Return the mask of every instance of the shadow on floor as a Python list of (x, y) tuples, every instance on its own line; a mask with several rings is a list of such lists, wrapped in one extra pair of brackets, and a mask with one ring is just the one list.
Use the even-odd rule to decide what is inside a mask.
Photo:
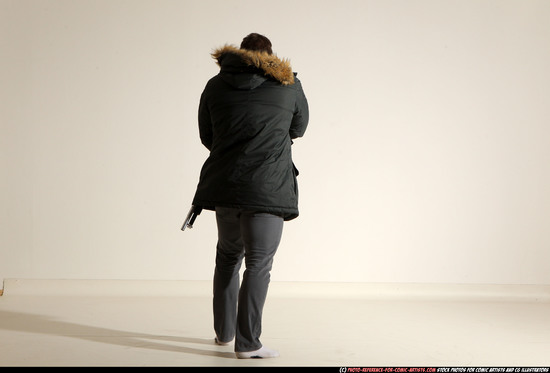
[(214, 339), (189, 338), (191, 337), (157, 335), (124, 331), (60, 321), (41, 315), (20, 312), (0, 311), (0, 329), (73, 338), (128, 347), (150, 349), (166, 351), (234, 359), (236, 355), (232, 352), (210, 350), (177, 345), (163, 342), (170, 342), (190, 344), (214, 345)]

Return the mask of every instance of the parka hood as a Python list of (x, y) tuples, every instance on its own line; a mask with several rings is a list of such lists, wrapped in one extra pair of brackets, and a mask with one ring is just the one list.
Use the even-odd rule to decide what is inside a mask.
[[(231, 45), (226, 45), (215, 50), (211, 55), (222, 69), (222, 73), (229, 73), (233, 76), (225, 76), (223, 80), (229, 79), (228, 83), (241, 88), (247, 88), (252, 89), (264, 82), (267, 79), (257, 74), (260, 73), (270, 77), (278, 81), (283, 85), (289, 85), (294, 84), (294, 75), (289, 60), (279, 58), (275, 55), (264, 52), (241, 49)], [(239, 78), (235, 72), (239, 72), (248, 73)]]

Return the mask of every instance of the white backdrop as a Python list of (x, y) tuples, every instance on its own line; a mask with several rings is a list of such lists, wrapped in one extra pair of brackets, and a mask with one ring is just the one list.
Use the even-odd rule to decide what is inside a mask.
[(211, 280), (216, 236), (214, 213), (204, 211), (191, 231), (179, 230), (190, 203), (207, 150), (200, 144), (196, 120), (199, 96), (207, 80), (219, 71), (209, 52), (226, 43), (238, 44), (247, 33), (258, 32), (270, 37), (277, 56), (289, 58), (302, 81), (310, 105), (311, 121), (305, 137), (294, 142), (294, 159), (301, 173), (299, 177), (301, 217), (286, 224), (272, 274), (273, 281), (292, 281), (550, 284), (550, 2), (543, 0), (343, 0), (337, 1), (297, 0), (0, 0), (0, 75), (1, 165), (0, 278), (59, 279), (132, 279)]

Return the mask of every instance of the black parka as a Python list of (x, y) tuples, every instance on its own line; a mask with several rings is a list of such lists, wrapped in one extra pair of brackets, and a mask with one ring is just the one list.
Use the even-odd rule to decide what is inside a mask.
[(308, 104), (299, 80), (293, 72), (288, 61), (266, 53), (241, 49), (231, 46), (224, 46), (212, 54), (221, 68), (219, 74), (209, 80), (200, 98), (199, 111), (199, 131), (201, 142), (211, 151), (202, 168), (198, 185), (193, 201), (193, 205), (212, 210), (216, 207), (234, 207), (275, 214), (289, 220), (298, 217), (298, 201), (297, 170), (293, 163), (291, 150), (292, 140), (304, 135), (309, 119)]

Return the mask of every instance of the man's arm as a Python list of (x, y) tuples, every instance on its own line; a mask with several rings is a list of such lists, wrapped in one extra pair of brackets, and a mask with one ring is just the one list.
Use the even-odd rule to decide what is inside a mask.
[(295, 77), (294, 89), (296, 89), (296, 102), (294, 115), (291, 124), (289, 132), (291, 139), (302, 137), (306, 131), (309, 119), (309, 113), (308, 102), (304, 92), (300, 81)]
[(213, 139), (213, 134), (211, 118), (207, 103), (206, 94), (203, 92), (200, 99), (198, 116), (199, 132), (200, 138), (203, 145), (209, 150), (211, 150)]

